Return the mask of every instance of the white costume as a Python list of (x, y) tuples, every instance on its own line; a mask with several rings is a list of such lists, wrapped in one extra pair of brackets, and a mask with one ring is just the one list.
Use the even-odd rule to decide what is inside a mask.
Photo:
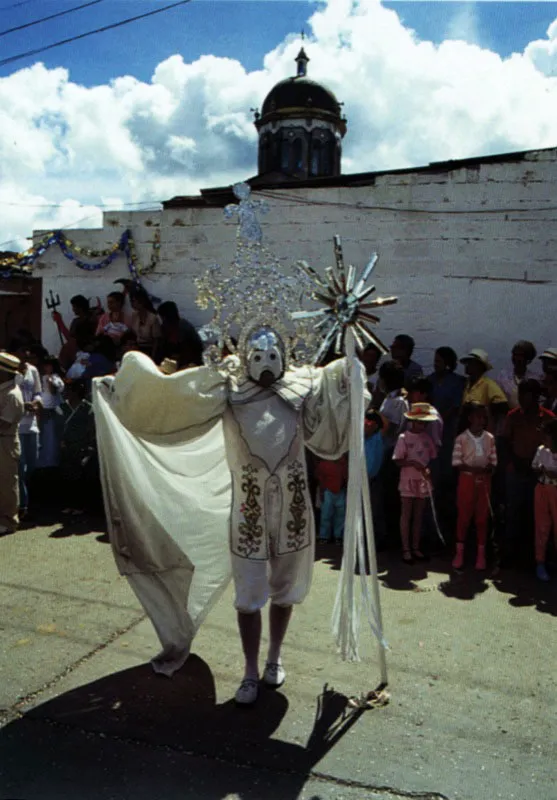
[[(231, 576), (235, 578), (237, 610), (246, 614), (258, 612), (270, 597), (273, 605), (287, 607), (303, 601), (310, 587), (314, 556), (314, 524), (308, 487), (304, 447), (310, 448), (319, 458), (337, 459), (351, 448), (345, 550), (333, 615), (333, 631), (343, 658), (357, 658), (360, 611), (364, 609), (374, 634), (384, 648), (363, 448), (364, 409), (369, 399), (355, 347), (368, 340), (388, 352), (368, 327), (378, 321), (374, 309), (396, 302), (396, 298), (369, 299), (376, 287), (365, 285), (378, 258), (375, 254), (358, 278), (352, 265), (345, 271), (339, 237), (334, 240), (336, 270), (327, 267), (325, 279), (301, 261), (296, 278), (284, 276), (280, 262), (261, 245), (262, 232), (246, 184), (233, 187), (240, 204), (226, 207), (227, 215), (239, 214), (237, 249), (230, 273), (215, 264), (197, 282), (199, 307), (215, 309), (203, 335), (214, 342), (204, 352), (206, 366), (163, 376), (146, 355), (128, 352), (116, 377), (94, 381), (94, 399), (103, 490), (111, 540), (119, 569), (126, 575), (157, 630), (164, 649), (153, 663), (155, 670), (171, 674), (185, 662), (196, 631)], [(362, 600), (358, 604), (353, 586), (356, 560), (364, 562), (366, 545), (375, 581), (371, 593), (361, 570)], [(257, 680), (247, 674), (236, 695), (237, 703), (249, 704), (257, 697)], [(340, 354), (344, 343), (347, 356), (322, 368), (312, 367), (331, 349)], [(323, 308), (295, 312), (304, 296), (323, 304)], [(279, 662), (280, 641), (268, 666), (284, 672)], [(236, 355), (223, 360), (224, 345)], [(285, 674), (272, 681), (278, 687)], [(387, 678), (382, 654), (382, 675)]]
[[(151, 618), (165, 648), (154, 665), (162, 671), (172, 672), (183, 663), (198, 625), (225, 586), (230, 572), (229, 551), (223, 536), (223, 521), (229, 523), (229, 540), (238, 609), (247, 612), (259, 610), (269, 597), (280, 606), (302, 602), (310, 587), (314, 555), (314, 523), (307, 483), (304, 444), (321, 457), (337, 458), (348, 449), (349, 401), (345, 359), (321, 368), (290, 369), (267, 390), (248, 378), (239, 382), (212, 367), (199, 367), (164, 377), (144, 354), (128, 353), (116, 378), (95, 381), (95, 405), (102, 476), (111, 540), (120, 571), (127, 576)], [(180, 472), (185, 482), (181, 499), (159, 493), (171, 474), (179, 479)], [(150, 478), (157, 483), (149, 491)]]

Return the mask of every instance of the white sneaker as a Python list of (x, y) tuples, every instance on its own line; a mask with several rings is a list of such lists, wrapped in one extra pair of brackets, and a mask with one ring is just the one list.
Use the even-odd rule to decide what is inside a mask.
[(254, 705), (258, 697), (259, 689), (259, 681), (254, 679), (244, 678), (235, 694), (235, 701), (237, 705), (244, 706), (249, 706)]
[(286, 677), (286, 673), (282, 665), (278, 663), (267, 662), (263, 676), (263, 681), (268, 687), (275, 688), (279, 688), (284, 682)]

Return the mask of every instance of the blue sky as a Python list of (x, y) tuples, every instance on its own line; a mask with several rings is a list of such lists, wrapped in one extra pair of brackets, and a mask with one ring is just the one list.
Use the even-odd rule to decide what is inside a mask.
[[(173, 54), (180, 53), (186, 61), (192, 61), (205, 54), (236, 58), (249, 70), (261, 68), (263, 56), (290, 33), (300, 31), (316, 7), (315, 3), (274, 0), (193, 0), (187, 5), (155, 16), (0, 68), (2, 77), (39, 59), (48, 67), (64, 66), (69, 69), (72, 80), (87, 86), (106, 82), (119, 75), (130, 74), (141, 80), (149, 80), (157, 64)], [(385, 6), (395, 9), (405, 25), (415, 30), (419, 37), (437, 43), (456, 35), (506, 56), (522, 49), (532, 40), (544, 37), (547, 27), (557, 16), (557, 2), (490, 2), (464, 3), (441, 0), (430, 2), (409, 0), (405, 2), (384, 2)], [(6, 57), (169, 4), (170, 0), (105, 0), (100, 4), (17, 33), (0, 38), (0, 57)], [(4, 0), (0, 10), (0, 31), (79, 5), (84, 0), (28, 0), (22, 4)]]
[[(257, 169), (257, 137), (250, 108), (259, 107), (273, 84), (294, 73), (294, 59), (300, 47), (300, 30), (306, 29), (310, 76), (326, 84), (344, 104), (349, 130), (343, 142), (343, 173), (396, 169), (438, 161), (557, 146), (557, 2), (399, 2), (371, 0), (326, 0), (316, 3), (269, 0), (195, 0), (184, 6), (0, 68), (0, 244), (23, 248), (31, 230), (101, 224), (102, 210), (158, 203), (178, 194), (196, 194), (200, 188), (225, 185), (254, 176)], [(92, 7), (4, 37), (2, 31), (80, 4), (86, 0), (0, 0), (0, 59), (170, 4), (171, 0), (103, 0)]]

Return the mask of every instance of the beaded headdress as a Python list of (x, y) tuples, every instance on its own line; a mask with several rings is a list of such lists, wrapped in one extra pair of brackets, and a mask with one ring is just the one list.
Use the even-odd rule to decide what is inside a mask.
[[(263, 245), (261, 228), (255, 212), (266, 213), (268, 209), (264, 202), (251, 199), (249, 185), (242, 183), (234, 186), (232, 191), (240, 203), (227, 206), (224, 211), (226, 217), (238, 216), (235, 256), (229, 269), (225, 271), (219, 264), (212, 265), (196, 283), (198, 291), (197, 304), (202, 309), (213, 308), (212, 319), (200, 330), (204, 339), (211, 343), (205, 350), (205, 361), (220, 367), (234, 365), (241, 370), (245, 370), (247, 341), (261, 328), (272, 328), (284, 342), (285, 367), (319, 362), (330, 351), (341, 355), (347, 329), (351, 329), (357, 346), (362, 349), (371, 342), (386, 354), (387, 349), (369, 327), (379, 321), (370, 309), (397, 302), (395, 298), (369, 300), (375, 287), (366, 285), (378, 258), (375, 253), (358, 278), (352, 265), (345, 269), (339, 236), (334, 237), (335, 267), (327, 267), (324, 278), (304, 261), (299, 261), (292, 277), (285, 274), (278, 259)], [(225, 358), (230, 354), (239, 355), (239, 361)]]

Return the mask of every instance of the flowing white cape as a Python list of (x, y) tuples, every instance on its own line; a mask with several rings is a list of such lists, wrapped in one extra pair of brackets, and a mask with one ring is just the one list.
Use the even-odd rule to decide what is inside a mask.
[[(169, 675), (181, 667), (189, 654), (193, 638), (203, 620), (225, 589), (231, 577), (228, 525), (231, 501), (230, 476), (224, 454), (220, 404), (224, 402), (218, 391), (205, 399), (215, 405), (215, 421), (194, 430), (182, 428), (184, 398), (180, 391), (180, 373), (161, 381), (155, 366), (147, 358), (136, 354), (126, 362), (126, 375), (118, 383), (118, 396), (114, 394), (114, 378), (97, 379), (94, 383), (94, 397), (101, 479), (110, 539), (119, 571), (126, 577), (154, 625), (163, 647), (152, 663), (156, 671)], [(134, 379), (135, 371), (141, 371), (140, 389)]]
[[(230, 581), (229, 520), (231, 501), (231, 481), (226, 459), (221, 420), (227, 400), (226, 380), (216, 370), (192, 369), (164, 377), (147, 357), (139, 353), (129, 353), (117, 378), (95, 379), (93, 392), (102, 487), (111, 543), (119, 571), (126, 576), (157, 631), (163, 650), (152, 661), (155, 671), (170, 675), (182, 666), (188, 656), (195, 633)], [(352, 351), (349, 357), (350, 393), (350, 468), (343, 562), (333, 616), (333, 632), (343, 658), (357, 659), (360, 622), (362, 611), (379, 642), (382, 679), (386, 684), (386, 668), (368, 484), (363, 451), (363, 431), (365, 392), (361, 365)], [(363, 567), (368, 553), (371, 583), (361, 567), (359, 582), (355, 580), (356, 563)], [(360, 582), (361, 592), (354, 591)]]

